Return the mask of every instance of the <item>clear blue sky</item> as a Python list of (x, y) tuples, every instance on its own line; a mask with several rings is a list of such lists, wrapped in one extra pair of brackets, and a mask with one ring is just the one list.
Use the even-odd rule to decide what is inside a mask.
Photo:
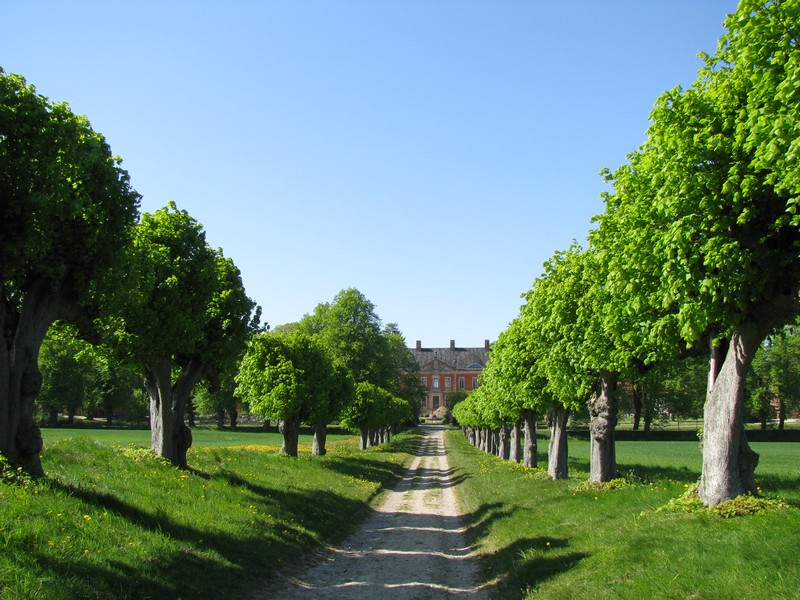
[(51, 100), (66, 101), (105, 135), (143, 197), (142, 211), (154, 211), (172, 200), (204, 224), (210, 244), (223, 250), (241, 269), (248, 294), (263, 307), (264, 319), (273, 326), (296, 320), (346, 287), (356, 287), (372, 301), (384, 323), (397, 322), (409, 345), (421, 338), (425, 346), (476, 346), (496, 337), (517, 316), (521, 299), (553, 252), (585, 238), (592, 216), (603, 211), (601, 168), (618, 166), (643, 142), (650, 109), (661, 91), (692, 82), (700, 65), (697, 53), (714, 51), (726, 15), (736, 9), (736, 0), (512, 0), (126, 1), (110, 2), (7, 0), (2, 8), (0, 67), (23, 75)]

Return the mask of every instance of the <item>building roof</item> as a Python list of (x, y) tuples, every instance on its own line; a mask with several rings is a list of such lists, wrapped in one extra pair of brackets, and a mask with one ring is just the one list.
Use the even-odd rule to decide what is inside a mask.
[(480, 371), (485, 367), (490, 349), (490, 343), (487, 339), (483, 347), (473, 348), (457, 347), (452, 339), (449, 347), (429, 348), (422, 347), (421, 341), (417, 340), (416, 347), (408, 348), (419, 364), (421, 372), (438, 372), (458, 370), (471, 370)]

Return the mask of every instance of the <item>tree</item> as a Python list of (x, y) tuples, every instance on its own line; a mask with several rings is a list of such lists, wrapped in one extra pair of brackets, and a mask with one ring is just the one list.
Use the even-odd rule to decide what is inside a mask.
[(37, 364), (39, 349), (50, 325), (58, 319), (77, 321), (90, 319), (103, 288), (101, 282), (120, 257), (129, 240), (138, 209), (139, 196), (130, 186), (128, 174), (120, 167), (120, 159), (113, 156), (104, 138), (92, 130), (87, 119), (73, 114), (66, 103), (52, 103), (17, 75), (9, 75), (0, 69), (0, 328), (4, 334), (0, 346), (0, 452), (10, 461), (33, 473), (41, 473), (41, 434), (34, 422), (34, 401), (42, 382)]
[(362, 381), (356, 384), (354, 401), (345, 406), (341, 415), (341, 422), (344, 427), (360, 432), (360, 446), (362, 450), (368, 448), (376, 442), (375, 437), (371, 434), (389, 426), (401, 418), (404, 408), (404, 402), (392, 395), (389, 391), (369, 382)]
[(237, 354), (253, 324), (254, 304), (245, 294), (240, 275), (233, 263), (207, 245), (202, 225), (171, 203), (152, 214), (144, 213), (136, 229), (131, 255), (131, 279), (135, 281), (117, 320), (110, 321), (117, 329), (120, 352), (142, 373), (150, 401), (151, 444), (154, 451), (181, 468), (187, 468), (186, 453), (191, 444), (191, 432), (184, 422), (187, 403), (192, 389), (204, 377), (215, 374), (228, 356)]
[(726, 20), (727, 32), (689, 90), (675, 89), (659, 97), (652, 115), (646, 143), (629, 157), (629, 163), (609, 177), (615, 189), (606, 202), (632, 216), (624, 233), (625, 260), (634, 266), (659, 265), (646, 278), (655, 277), (665, 313), (649, 327), (657, 337), (672, 329), (691, 347), (710, 341), (713, 349), (704, 417), (703, 469), (698, 493), (704, 504), (712, 506), (745, 493), (757, 493), (753, 473), (759, 457), (747, 445), (743, 416), (745, 375), (762, 340), (775, 328), (789, 322), (798, 314), (800, 217), (797, 213), (800, 175), (797, 158), (800, 147), (800, 97), (795, 93), (800, 72), (800, 53), (797, 48), (797, 27), (800, 4), (795, 0), (765, 3), (743, 0), (737, 12)]
[[(335, 369), (342, 369), (347, 373), (352, 384), (367, 382), (388, 392), (391, 397), (402, 401), (404, 408), (400, 412), (400, 404), (396, 406), (399, 417), (387, 424), (396, 424), (414, 419), (418, 413), (421, 395), (418, 373), (418, 365), (406, 346), (404, 338), (395, 324), (389, 324), (383, 330), (374, 305), (358, 290), (352, 288), (340, 291), (331, 303), (322, 303), (317, 306), (313, 314), (305, 316), (297, 325), (290, 328), (310, 335), (317, 339), (327, 353)], [(341, 410), (353, 400), (351, 383), (345, 383), (340, 389), (344, 395), (333, 404)]]
[(751, 394), (761, 407), (771, 416), (772, 411), (776, 409), (778, 421), (778, 430), (783, 431), (787, 415), (800, 409), (800, 337), (793, 327), (787, 327), (779, 333), (768, 338), (758, 351), (752, 365), (752, 369), (755, 380)]
[[(237, 384), (236, 394), (249, 403), (251, 412), (259, 414), (265, 418), (278, 420), (280, 430), (284, 438), (282, 453), (291, 456), (297, 456), (299, 431), (301, 422), (310, 421), (315, 425), (327, 424), (331, 416), (338, 413), (337, 400), (348, 395), (349, 375), (342, 369), (337, 370), (318, 341), (298, 328), (290, 333), (261, 333), (251, 340), (243, 357), (236, 380)], [(325, 436), (317, 437), (316, 454), (325, 454)]]
[(523, 322), (527, 346), (533, 358), (533, 375), (544, 384), (543, 392), (550, 400), (548, 418), (550, 430), (550, 441), (548, 451), (548, 472), (554, 480), (568, 477), (568, 451), (566, 425), (569, 412), (578, 409), (590, 397), (594, 380), (579, 363), (579, 351), (585, 335), (582, 324), (578, 322), (580, 302), (584, 294), (582, 267), (580, 260), (581, 248), (575, 243), (568, 251), (556, 253), (544, 266), (545, 270), (525, 296), (526, 302), (521, 309), (520, 316)]
[(66, 324), (52, 326), (42, 344), (39, 356), (39, 365), (42, 376), (42, 386), (36, 400), (42, 411), (48, 415), (48, 425), (57, 426), (59, 412), (66, 412), (69, 424), (72, 424), (76, 413), (83, 403), (88, 379), (85, 367), (77, 358), (79, 350), (76, 346), (74, 334)]

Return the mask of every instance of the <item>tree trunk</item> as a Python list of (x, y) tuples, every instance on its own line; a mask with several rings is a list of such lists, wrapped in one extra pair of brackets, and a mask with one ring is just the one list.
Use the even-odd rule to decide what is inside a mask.
[(633, 414), (633, 431), (638, 431), (639, 430), (642, 411), (642, 397), (640, 389), (638, 385), (635, 382), (632, 386)]
[(314, 435), (312, 443), (312, 455), (317, 456), (323, 456), (326, 454), (327, 424), (323, 423), (314, 425)]
[(786, 405), (783, 398), (779, 398), (778, 403), (779, 401), (778, 412), (778, 431), (782, 433), (784, 431), (784, 427), (786, 418)]
[(501, 425), (498, 431), (498, 444), (497, 453), (498, 457), (504, 460), (509, 460), (509, 427), (506, 425)]
[[(12, 465), (18, 466), (33, 475), (43, 475), (40, 455), (43, 444), (40, 430), (34, 419), (34, 401), (41, 388), (42, 378), (38, 366), (39, 351), (47, 331), (54, 321), (67, 315), (57, 298), (43, 282), (33, 283), (26, 291), (21, 310), (17, 313), (3, 301), (0, 301), (0, 379), (0, 454), (4, 455)], [(4, 294), (0, 294), (0, 299), (5, 298)]]
[(188, 469), (187, 452), (192, 443), (191, 430), (184, 424), (186, 404), (192, 389), (202, 375), (202, 369), (196, 361), (185, 365), (174, 386), (172, 384), (172, 362), (170, 357), (162, 357), (151, 365), (145, 377), (145, 384), (150, 400), (151, 446), (154, 452), (170, 461), (174, 465), (182, 469)]
[(521, 432), (520, 422), (518, 421), (513, 424), (510, 433), (509, 462), (520, 463), (521, 447), (521, 442), (520, 438)]
[(298, 457), (298, 448), (300, 424), (300, 415), (294, 414), (287, 419), (279, 421), (279, 432), (283, 435), (282, 454), (293, 457)]
[(218, 408), (216, 413), (217, 429), (220, 430), (224, 429), (225, 421), (225, 412), (223, 408)]
[(369, 429), (363, 426), (360, 430), (360, 443), (359, 447), (361, 450), (365, 450), (370, 447), (369, 438)]
[(615, 454), (615, 428), (617, 421), (617, 402), (615, 393), (617, 382), (617, 374), (603, 370), (595, 385), (595, 389), (589, 402), (590, 422), (590, 473), (589, 482), (605, 482), (610, 481), (618, 476)]
[(524, 433), (523, 464), (525, 467), (534, 468), (538, 467), (538, 449), (536, 435), (536, 413), (531, 410), (523, 410)]
[(697, 495), (706, 506), (713, 506), (747, 493), (757, 494), (754, 478), (754, 470), (758, 463), (758, 455), (750, 449), (745, 436), (743, 408), (745, 377), (758, 347), (763, 337), (759, 328), (752, 323), (741, 324), (733, 331), (723, 363), (720, 359), (721, 350), (713, 353), (709, 371), (709, 389), (704, 412), (703, 457), (702, 473)]
[(235, 430), (237, 428), (238, 412), (236, 409), (230, 409), (229, 412), (231, 429)]
[(553, 480), (564, 479), (568, 478), (568, 457), (567, 422), (569, 415), (569, 410), (562, 405), (556, 405), (550, 411), (548, 415), (548, 422), (550, 430), (550, 438), (548, 452), (548, 473)]

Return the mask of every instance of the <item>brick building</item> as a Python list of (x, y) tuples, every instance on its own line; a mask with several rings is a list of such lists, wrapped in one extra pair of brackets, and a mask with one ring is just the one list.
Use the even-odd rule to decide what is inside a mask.
[(486, 339), (484, 346), (479, 348), (464, 348), (456, 347), (455, 340), (450, 340), (450, 348), (424, 348), (418, 339), (415, 348), (408, 348), (419, 364), (420, 381), (425, 389), (425, 399), (421, 407), (421, 413), (430, 413), (442, 406), (446, 406), (447, 400), (450, 393), (457, 390), (470, 391), (478, 387), (478, 377), (486, 364), (491, 343)]

